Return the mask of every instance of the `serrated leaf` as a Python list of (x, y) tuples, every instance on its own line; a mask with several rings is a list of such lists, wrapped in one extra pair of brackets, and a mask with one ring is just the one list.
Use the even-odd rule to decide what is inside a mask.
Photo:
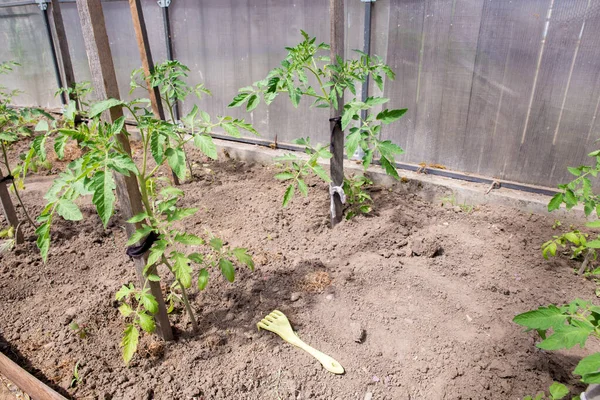
[(346, 138), (345, 145), (348, 157), (352, 157), (358, 147), (362, 137), (359, 129), (356, 129), (355, 131), (349, 134)]
[(224, 258), (219, 259), (219, 266), (224, 277), (230, 282), (234, 282), (235, 276), (235, 269), (232, 262)]
[(161, 164), (164, 160), (164, 144), (166, 140), (165, 137), (156, 130), (153, 130), (150, 137), (150, 147), (151, 153), (154, 159), (157, 164)]
[(561, 193), (557, 193), (557, 194), (553, 196), (548, 205), (548, 211), (551, 212), (555, 210), (559, 209), (563, 201), (563, 194)]
[(105, 111), (111, 108), (121, 105), (126, 104), (120, 100), (114, 99), (109, 99), (107, 100), (101, 101), (92, 105), (88, 112), (89, 118), (93, 118), (99, 115)]
[(46, 152), (45, 145), (47, 137), (46, 135), (41, 135), (36, 137), (35, 137), (32, 143), (32, 147), (41, 161), (45, 161), (46, 159)]
[(518, 315), (513, 318), (513, 322), (530, 329), (539, 329), (546, 330), (546, 329), (559, 327), (563, 325), (567, 318), (558, 307), (551, 305), (547, 307), (541, 307), (536, 310), (529, 311)]
[(387, 174), (395, 178), (396, 179), (400, 179), (400, 178), (397, 171), (395, 167), (387, 158), (382, 155), (381, 159), (380, 157), (380, 162)]
[(233, 107), (237, 107), (241, 105), (248, 97), (251, 94), (247, 93), (239, 93), (239, 94), (235, 96), (233, 100), (233, 101), (227, 106), (231, 108)]
[(105, 228), (107, 226), (108, 222), (114, 211), (115, 196), (113, 191), (116, 187), (115, 182), (110, 172), (97, 171), (91, 179), (90, 188), (93, 192), (92, 201), (95, 206), (98, 213)]
[(18, 141), (18, 137), (15, 133), (9, 132), (0, 132), (0, 140), (8, 142), (14, 142)]
[(144, 238), (151, 232), (153, 228), (149, 226), (144, 226), (141, 228), (136, 230), (127, 241), (127, 246), (130, 246), (138, 242)]
[(194, 135), (194, 145), (200, 149), (205, 155), (212, 159), (217, 160), (218, 156), (216, 147), (211, 136), (204, 134), (199, 135)]
[(390, 100), (388, 98), (378, 97), (369, 97), (365, 100), (365, 104), (372, 107), (378, 105), (386, 103)]
[(580, 360), (578, 364), (573, 373), (579, 375), (585, 375), (596, 372), (600, 371), (600, 353), (595, 353)]
[(178, 252), (174, 253), (175, 260), (173, 268), (176, 278), (185, 288), (189, 288), (191, 285), (192, 274), (192, 270), (189, 264), (190, 262), (189, 258), (183, 254)]
[(134, 325), (130, 324), (125, 328), (121, 344), (122, 349), (123, 347), (123, 358), (126, 364), (128, 364), (135, 353), (137, 349), (139, 338), (139, 331)]
[(127, 155), (120, 153), (110, 153), (108, 163), (108, 167), (126, 176), (129, 176), (131, 171), (132, 172), (137, 175), (138, 171), (137, 167), (131, 158)]
[(557, 382), (553, 382), (551, 386), (549, 387), (549, 391), (553, 399), (554, 400), (559, 400), (563, 398), (567, 395), (569, 394), (569, 389), (563, 384)]
[(209, 277), (209, 272), (204, 268), (202, 268), (199, 273), (197, 284), (199, 290), (204, 290), (206, 287), (208, 283)]
[(329, 176), (327, 174), (325, 170), (318, 164), (311, 167), (314, 173), (321, 179), (327, 183), (331, 182), (331, 180)]
[(204, 240), (201, 238), (195, 235), (186, 233), (180, 233), (175, 235), (174, 240), (180, 243), (187, 245), (200, 245), (204, 244)]
[(594, 249), (600, 249), (600, 239), (596, 239), (596, 240), (589, 241), (586, 243), (586, 247)]
[(154, 331), (156, 327), (155, 322), (153, 317), (143, 312), (138, 313), (139, 320), (139, 324), (142, 329), (147, 332), (150, 333), (154, 332)]
[(75, 203), (70, 200), (62, 198), (58, 201), (56, 209), (57, 213), (66, 220), (73, 221), (79, 221), (83, 219), (83, 216), (79, 208)]
[(149, 217), (145, 211), (134, 216), (126, 221), (128, 223), (137, 223), (142, 221)]
[(49, 126), (46, 120), (40, 120), (37, 124), (34, 129), (34, 131), (38, 132), (42, 131), (46, 132), (49, 130)]
[(546, 350), (550, 350), (569, 349), (578, 344), (583, 348), (587, 339), (591, 332), (591, 329), (588, 329), (582, 326), (564, 325), (559, 327), (555, 327), (553, 334), (541, 342), (537, 344), (537, 347)]
[(290, 184), (287, 188), (284, 194), (282, 206), (283, 207), (285, 208), (288, 205), (292, 198), (294, 193), (294, 185), (292, 184)]
[(223, 242), (220, 238), (214, 237), (209, 242), (210, 246), (217, 251), (220, 251), (223, 246)]
[(292, 179), (296, 176), (295, 174), (288, 172), (283, 172), (275, 175), (275, 179), (281, 180), (283, 181), (287, 180)]
[(130, 316), (133, 311), (131, 308), (127, 303), (124, 303), (120, 305), (118, 309), (122, 316), (126, 317)]
[(400, 109), (390, 110), (386, 109), (382, 111), (376, 116), (376, 119), (381, 121), (381, 122), (385, 124), (389, 124), (401, 118), (407, 111), (407, 109)]
[(169, 166), (177, 176), (177, 177), (181, 179), (185, 179), (186, 171), (186, 167), (185, 154), (182, 148), (168, 148), (165, 152)]
[(144, 291), (140, 296), (140, 302), (147, 311), (153, 314), (154, 314), (159, 311), (158, 310), (158, 304), (155, 298), (152, 294), (147, 291)]
[(297, 179), (297, 185), (298, 189), (303, 196), (306, 197), (308, 196), (308, 187), (303, 179)]
[(252, 94), (253, 95), (249, 96), (248, 101), (246, 108), (246, 111), (249, 112), (253, 111), (259, 104), (260, 103), (260, 99), (256, 94)]
[(133, 287), (129, 287), (125, 285), (122, 285), (120, 289), (116, 292), (115, 297), (115, 299), (119, 301), (130, 295), (134, 290), (134, 288)]
[(233, 254), (237, 259), (240, 263), (244, 264), (250, 268), (253, 271), (255, 266), (252, 257), (247, 253), (247, 249), (245, 248), (236, 248), (233, 250)]
[(64, 135), (59, 135), (55, 138), (53, 147), (58, 157), (61, 161), (64, 157), (64, 150), (66, 143), (66, 142), (69, 138), (68, 136)]
[(155, 242), (153, 246), (151, 247), (147, 262), (146, 268), (153, 265), (161, 259), (167, 246), (167, 242), (164, 240), (160, 240), (156, 242)]
[(198, 211), (198, 208), (179, 208), (181, 209), (177, 209), (168, 215), (167, 220), (169, 222), (178, 221), (183, 219), (194, 214)]
[(240, 133), (238, 128), (232, 124), (228, 123), (224, 123), (221, 125), (224, 130), (230, 135), (237, 138), (241, 137)]

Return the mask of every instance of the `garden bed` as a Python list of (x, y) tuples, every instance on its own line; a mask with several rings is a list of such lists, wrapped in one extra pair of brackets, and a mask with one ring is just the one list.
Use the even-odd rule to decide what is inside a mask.
[[(355, 218), (329, 230), (329, 200), (326, 184), (313, 181), (309, 200), (297, 196), (286, 210), (280, 207), (285, 185), (273, 179), (274, 168), (230, 160), (197, 165), (195, 181), (184, 184), (186, 206), (198, 205), (201, 211), (185, 221), (188, 232), (209, 230), (234, 245), (249, 248), (258, 267), (254, 272), (239, 268), (234, 285), (215, 275), (206, 290), (190, 297), (202, 332), (194, 336), (188, 319), (179, 306), (171, 315), (177, 340), (166, 344), (147, 334), (128, 368), (123, 364), (119, 343), (124, 324), (113, 296), (123, 283), (136, 280), (133, 264), (124, 253), (125, 232), (118, 213), (105, 231), (91, 204), (83, 205), (84, 221), (70, 222), (58, 218), (53, 229), (54, 240), (46, 266), (41, 260), (31, 228), (26, 227), (26, 244), (0, 258), (0, 350), (67, 396), (79, 399), (329, 399), (362, 399), (368, 391), (377, 399), (517, 399), (544, 389), (554, 380), (570, 384), (574, 392), (584, 390), (570, 374), (580, 357), (597, 350), (592, 343), (587, 350), (547, 353), (534, 347), (534, 336), (512, 322), (514, 315), (550, 303), (563, 303), (577, 297), (592, 299), (596, 284), (572, 274), (576, 263), (563, 257), (547, 261), (541, 257), (539, 245), (554, 234), (552, 218), (499, 207), (473, 207), (423, 200), (443, 198), (448, 193), (424, 194), (412, 183), (398, 183), (391, 189), (374, 187), (375, 210), (372, 216)], [(307, 354), (281, 341), (274, 333), (256, 330), (256, 323), (275, 308), (285, 312), (302, 339), (338, 360), (346, 369), (345, 375), (332, 375)], [(22, 196), (37, 216), (53, 177), (33, 176)], [(86, 329), (86, 338), (79, 338), (68, 326), (73, 320)], [(82, 382), (71, 388), (73, 368), (78, 361)], [(366, 332), (360, 343), (356, 341), (362, 328)]]

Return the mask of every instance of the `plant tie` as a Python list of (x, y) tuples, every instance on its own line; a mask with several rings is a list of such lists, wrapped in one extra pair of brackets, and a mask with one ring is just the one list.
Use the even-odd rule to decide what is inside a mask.
[(0, 183), (12, 183), (14, 181), (14, 177), (12, 175), (8, 175), (4, 177), (3, 176), (0, 180)]
[(346, 199), (346, 197), (342, 186), (334, 186), (333, 183), (330, 183), (329, 192), (331, 197), (330, 198), (330, 210), (332, 218), (335, 217), (335, 213), (334, 194), (336, 193), (339, 195), (341, 203), (345, 205)]
[(126, 254), (132, 258), (138, 259), (142, 257), (152, 246), (155, 241), (160, 237), (156, 232), (152, 231), (149, 235), (144, 238), (140, 245), (134, 245), (127, 247)]

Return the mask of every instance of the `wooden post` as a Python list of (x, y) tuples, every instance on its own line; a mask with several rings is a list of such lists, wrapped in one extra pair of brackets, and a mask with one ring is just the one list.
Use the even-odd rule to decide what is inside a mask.
[[(108, 39), (102, 7), (100, 0), (76, 0), (79, 15), (94, 88), (99, 99), (119, 98), (119, 93), (113, 61)], [(115, 174), (118, 199), (123, 216), (127, 219), (143, 211), (143, 207), (137, 179), (133, 176), (126, 177), (120, 174)], [(159, 332), (165, 340), (172, 340), (173, 336), (159, 282), (149, 282), (152, 295), (157, 299), (159, 311), (155, 316)], [(103, 118), (108, 121), (113, 121), (124, 115), (121, 107), (114, 107), (103, 114)], [(147, 257), (134, 260), (139, 280), (144, 283), (143, 271)], [(131, 154), (130, 144), (127, 135), (116, 135), (126, 153)], [(132, 235), (138, 227), (133, 224), (126, 224), (126, 229), (128, 236)]]
[(38, 400), (65, 400), (67, 399), (40, 381), (6, 356), (0, 352), (0, 373), (7, 378), (33, 399)]
[[(341, 115), (344, 105), (344, 100), (342, 96), (338, 98), (338, 109), (330, 107), (330, 130), (331, 134), (330, 143), (330, 150), (333, 156), (330, 165), (330, 172), (333, 186), (342, 187), (344, 178), (343, 164), (344, 152), (344, 134), (341, 128)], [(331, 62), (335, 64), (336, 56), (340, 56), (344, 60), (344, 0), (330, 0), (330, 26)], [(343, 211), (341, 199), (338, 193), (332, 193), (334, 205), (331, 217), (331, 223), (332, 227), (341, 222), (343, 215)]]
[[(142, 9), (141, 0), (129, 0), (130, 9), (131, 11), (133, 24), (143, 69), (146, 78), (152, 110), (157, 119), (165, 120), (165, 115), (162, 106), (162, 102), (160, 94), (159, 87), (151, 88), (150, 74), (154, 68), (145, 22)], [(180, 185), (178, 177), (172, 169), (171, 171), (171, 178), (174, 185)]]
[[(15, 231), (15, 236), (16, 244), (20, 244), (23, 243), (23, 236), (22, 232), (20, 228), (19, 220), (17, 215), (11, 198), (8, 190), (8, 186), (11, 182), (2, 182), (0, 185), (0, 204), (2, 207), (3, 213), (9, 225), (13, 227)], [(4, 177), (1, 169), (0, 168), (0, 180)]]
[[(55, 39), (57, 44), (58, 52), (62, 65), (63, 83), (66, 87), (73, 87), (75, 83), (74, 71), (73, 68), (69, 50), (67, 37), (63, 21), (59, 0), (53, 0), (49, 3), (50, 11), (50, 23), (55, 35)], [(70, 94), (69, 98), (72, 100), (76, 100), (74, 94)]]

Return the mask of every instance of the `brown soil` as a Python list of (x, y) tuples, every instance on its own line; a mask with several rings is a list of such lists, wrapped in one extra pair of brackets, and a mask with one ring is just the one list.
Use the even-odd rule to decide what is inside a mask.
[[(575, 394), (584, 389), (570, 373), (580, 358), (598, 347), (550, 353), (535, 348), (535, 336), (512, 323), (513, 315), (549, 303), (562, 303), (578, 297), (593, 298), (595, 284), (572, 274), (576, 263), (564, 257), (547, 261), (542, 258), (538, 246), (554, 234), (552, 218), (499, 207), (462, 208), (439, 204), (444, 193), (424, 193), (411, 183), (400, 183), (392, 190), (376, 188), (373, 192), (376, 208), (373, 216), (355, 218), (331, 230), (328, 226), (329, 202), (325, 184), (313, 182), (309, 199), (295, 198), (287, 210), (279, 207), (285, 187), (272, 178), (273, 168), (230, 161), (198, 165), (196, 181), (184, 184), (186, 206), (197, 205), (201, 210), (186, 222), (189, 232), (211, 231), (235, 245), (249, 247), (257, 264), (256, 272), (238, 269), (236, 282), (230, 285), (215, 271), (206, 291), (192, 294), (192, 304), (198, 315), (201, 333), (194, 336), (187, 318), (178, 307), (171, 316), (178, 340), (164, 344), (151, 335), (144, 336), (140, 350), (128, 368), (123, 365), (119, 344), (123, 325), (113, 296), (122, 284), (136, 280), (132, 263), (124, 253), (125, 232), (118, 214), (105, 232), (90, 203), (83, 206), (84, 222), (56, 221), (49, 261), (44, 266), (36, 248), (32, 229), (26, 227), (27, 244), (0, 258), (0, 350), (11, 356), (62, 393), (76, 399), (360, 399), (369, 391), (377, 399), (517, 399), (547, 387), (554, 380), (569, 384)], [(277, 335), (256, 329), (256, 323), (275, 308), (285, 312), (302, 339), (338, 360), (346, 369), (344, 376), (331, 375), (306, 353), (281, 341)], [(37, 176), (30, 180), (23, 199), (37, 214), (52, 178)], [(88, 336), (81, 340), (68, 326), (72, 320), (87, 328)], [(73, 367), (79, 361), (82, 383), (70, 389)]]

